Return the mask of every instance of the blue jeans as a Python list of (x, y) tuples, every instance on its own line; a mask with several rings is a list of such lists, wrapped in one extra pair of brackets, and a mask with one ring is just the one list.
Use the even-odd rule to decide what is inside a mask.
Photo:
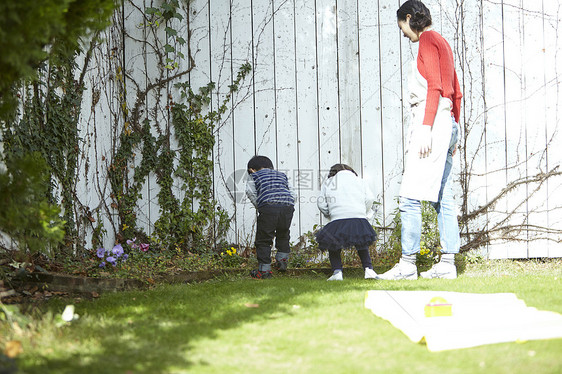
[[(430, 203), (435, 209), (438, 214), (438, 225), (440, 236), (440, 241), (443, 253), (458, 253), (460, 248), (460, 239), (459, 230), (452, 190), (452, 175), (451, 171), (453, 162), (453, 154), (458, 138), (458, 126), (453, 120), (452, 133), (437, 203)], [(422, 225), (421, 202), (418, 200), (400, 197), (399, 204), (399, 208), (401, 215), (401, 237), (402, 253), (405, 255), (411, 255), (420, 252), (420, 242)]]

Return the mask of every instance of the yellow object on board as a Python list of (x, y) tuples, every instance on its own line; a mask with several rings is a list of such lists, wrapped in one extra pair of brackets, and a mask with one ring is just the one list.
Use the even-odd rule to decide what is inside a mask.
[(448, 303), (444, 298), (440, 297), (433, 297), (428, 304), (425, 305), (424, 309), (425, 317), (435, 317), (452, 316), (452, 304)]

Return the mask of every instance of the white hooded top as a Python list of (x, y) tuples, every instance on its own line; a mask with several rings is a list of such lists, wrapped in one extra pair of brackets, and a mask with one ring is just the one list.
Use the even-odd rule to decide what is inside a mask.
[(349, 170), (344, 170), (339, 172), (334, 176), (327, 179), (323, 184), (321, 188), (321, 193), (317, 201), (318, 207), (325, 217), (329, 218), (332, 221), (340, 219), (357, 218), (368, 218), (371, 212), (375, 198), (373, 194), (364, 181)]

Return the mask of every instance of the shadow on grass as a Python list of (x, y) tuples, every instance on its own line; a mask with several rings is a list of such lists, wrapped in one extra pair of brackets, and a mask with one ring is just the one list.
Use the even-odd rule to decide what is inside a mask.
[[(98, 300), (77, 304), (77, 311), (82, 317), (71, 325), (62, 329), (62, 345), (76, 344), (71, 348), (72, 354), (66, 353), (53, 341), (53, 353), (37, 355), (31, 360), (23, 360), (21, 367), (27, 373), (148, 373), (153, 374), (166, 373), (172, 370), (187, 370), (194, 365), (205, 366), (208, 362), (194, 362), (190, 357), (190, 351), (197, 340), (217, 338), (220, 331), (232, 329), (246, 323), (265, 321), (274, 315), (285, 314), (291, 316), (294, 312), (293, 305), (298, 304), (304, 307), (315, 307), (315, 298), (345, 292), (363, 292), (370, 289), (388, 288), (389, 284), (370, 281), (326, 282), (323, 274), (305, 277), (278, 277), (272, 280), (258, 281), (247, 279), (220, 279), (201, 284), (165, 286), (150, 291), (107, 294)], [(425, 289), (419, 284), (398, 282), (392, 289)], [(346, 276), (358, 279), (362, 273), (349, 271)]]

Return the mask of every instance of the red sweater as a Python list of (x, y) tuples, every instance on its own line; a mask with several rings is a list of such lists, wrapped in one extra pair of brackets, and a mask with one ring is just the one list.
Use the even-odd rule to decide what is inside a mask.
[(452, 113), (456, 121), (459, 122), (460, 110), (462, 94), (454, 66), (453, 54), (450, 46), (444, 38), (437, 32), (430, 30), (422, 33), (419, 40), (419, 47), (417, 61), (417, 66), (420, 73), (428, 81), (428, 88), (425, 113), (423, 124), (432, 126), (437, 112), (440, 96), (448, 98), (452, 101), (453, 105)]

